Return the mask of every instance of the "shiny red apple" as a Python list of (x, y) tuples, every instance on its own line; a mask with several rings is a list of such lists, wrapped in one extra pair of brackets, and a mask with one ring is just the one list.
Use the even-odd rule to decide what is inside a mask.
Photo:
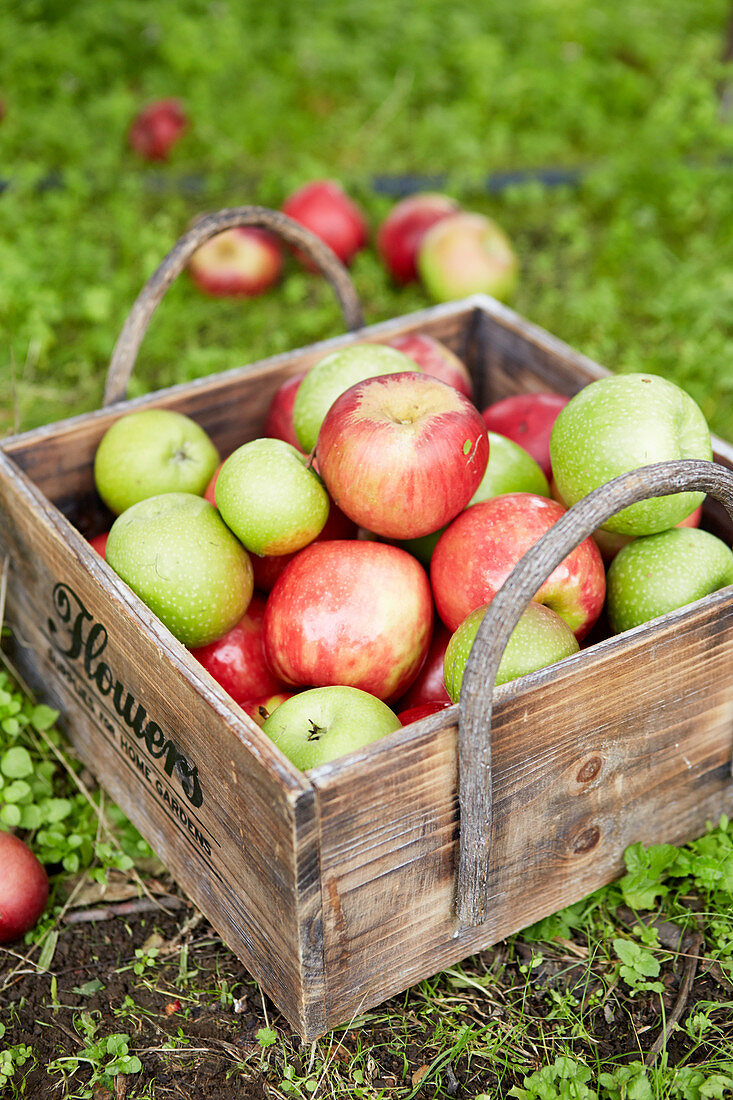
[[(288, 197), (281, 207), (281, 211), (312, 232), (331, 248), (343, 264), (349, 265), (355, 256), (366, 244), (368, 237), (368, 225), (364, 214), (360, 208), (349, 196), (336, 180), (317, 180), (306, 184)], [(313, 267), (309, 261), (306, 266)]]
[(423, 718), (439, 712), (452, 705), (450, 699), (440, 701), (436, 700), (416, 705), (407, 709), (398, 711), (397, 715), (402, 725), (405, 726), (418, 721)]
[(505, 436), (522, 446), (539, 464), (549, 481), (552, 477), (549, 444), (551, 431), (558, 414), (569, 403), (569, 397), (555, 393), (535, 392), (508, 396), (488, 406), (481, 412), (488, 429)]
[(45, 869), (31, 849), (18, 837), (0, 829), (0, 943), (6, 943), (18, 939), (36, 924), (44, 909), (48, 898), (49, 884)]
[(320, 473), (334, 502), (359, 526), (386, 538), (409, 539), (429, 534), (450, 521), (467, 505), (485, 473), (489, 452), (488, 436), (482, 417), (467, 398), (453, 387), (426, 374), (410, 372), (371, 377), (349, 388), (332, 404), (320, 428), (315, 450)]
[(284, 681), (273, 674), (266, 662), (263, 647), (263, 625), (265, 610), (265, 598), (254, 594), (246, 611), (239, 622), (221, 638), (207, 645), (191, 650), (192, 655), (231, 696), (239, 704), (277, 694), (286, 688)]
[(90, 546), (103, 558), (105, 558), (106, 546), (109, 535), (109, 530), (92, 537), (89, 541)]
[(282, 268), (282, 253), (278, 240), (268, 231), (255, 227), (239, 226), (224, 231), (209, 239), (195, 251), (188, 263), (188, 271), (195, 285), (203, 292), (214, 297), (254, 297), (269, 289), (279, 279)]
[[(519, 560), (566, 511), (558, 502), (530, 493), (509, 493), (471, 506), (453, 521), (438, 541), (431, 559), (431, 581), (438, 614), (449, 629), (454, 632), (472, 610), (490, 602)], [(559, 614), (573, 631), (579, 641), (590, 631), (601, 612), (605, 596), (605, 572), (600, 552), (593, 539), (588, 538), (566, 557), (539, 589), (534, 598)]]
[(289, 684), (315, 686), (342, 685), (359, 688), (386, 701), (398, 698), (407, 690), (421, 668), (429, 646), (433, 627), (433, 603), (426, 571), (410, 554), (396, 547), (378, 542), (350, 540), (314, 543), (302, 550), (285, 569), (267, 599), (264, 622), (264, 646), (267, 660), (274, 673)]
[(286, 379), (279, 387), (273, 396), (264, 422), (262, 434), (267, 437), (278, 438), (287, 442), (298, 449), (302, 450), (293, 426), (293, 409), (297, 391), (307, 371), (302, 371)]
[(405, 284), (418, 278), (416, 262), (418, 250), (426, 231), (437, 222), (460, 209), (459, 204), (449, 196), (438, 193), (424, 192), (407, 196), (396, 204), (383, 221), (377, 233), (376, 242), (377, 251), (393, 279), (399, 284)]
[(399, 702), (400, 709), (410, 708), (433, 702), (450, 701), (444, 682), (444, 659), (446, 649), (452, 633), (440, 621), (436, 621), (434, 631), (425, 661), (416, 679)]
[(131, 148), (147, 161), (164, 161), (187, 128), (188, 121), (185, 109), (181, 101), (174, 98), (167, 98), (151, 103), (139, 112), (132, 123), (128, 137)]
[(467, 367), (453, 351), (440, 341), (429, 335), (420, 333), (408, 333), (387, 341), (388, 345), (400, 351), (411, 359), (427, 374), (451, 385), (471, 399), (474, 391), (473, 380)]

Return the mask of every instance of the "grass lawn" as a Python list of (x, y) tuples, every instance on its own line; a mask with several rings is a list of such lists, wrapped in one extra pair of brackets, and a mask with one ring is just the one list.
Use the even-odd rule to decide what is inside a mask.
[[(373, 241), (353, 262), (352, 275), (369, 323), (431, 305), (420, 285), (392, 286), (374, 251), (373, 234), (400, 192), (434, 186), (498, 220), (515, 242), (522, 266), (514, 308), (613, 371), (648, 370), (678, 382), (696, 398), (716, 433), (733, 440), (733, 115), (724, 106), (733, 71), (723, 59), (731, 12), (728, 0), (518, 0), (514, 4), (391, 0), (324, 0), (316, 7), (275, 0), (265, 5), (210, 0), (29, 1), (0, 6), (0, 182), (0, 433), (22, 430), (98, 407), (114, 341), (141, 286), (196, 215), (249, 202), (278, 207), (295, 187), (316, 177), (337, 177), (368, 215)], [(222, 1097), (482, 1097), (699, 1100), (733, 1095), (733, 829), (725, 819), (689, 848), (628, 852), (628, 875), (619, 883), (404, 994), (306, 1049), (178, 889), (143, 841), (68, 750), (46, 708), (37, 708), (9, 671), (0, 674), (0, 825), (20, 829), (54, 872), (49, 912), (24, 944), (0, 949), (0, 1094), (15, 1097)], [(206, 299), (184, 275), (170, 288), (147, 333), (131, 385), (134, 395), (219, 371), (341, 332), (343, 323), (329, 287), (290, 258), (280, 285), (252, 301)], [(130, 120), (146, 102), (169, 95), (184, 100), (191, 124), (167, 162), (151, 167), (126, 146)], [(562, 169), (571, 182), (550, 185), (537, 169)]]

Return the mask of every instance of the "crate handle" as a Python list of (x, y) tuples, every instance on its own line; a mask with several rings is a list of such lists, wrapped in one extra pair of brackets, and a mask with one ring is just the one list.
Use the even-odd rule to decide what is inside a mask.
[(335, 254), (320, 238), (283, 213), (256, 204), (225, 209), (199, 218), (166, 256), (144, 286), (133, 305), (115, 345), (108, 370), (104, 395), (104, 406), (124, 399), (139, 348), (153, 314), (168, 287), (185, 268), (193, 253), (206, 241), (225, 230), (244, 225), (267, 229), (306, 254), (330, 283), (336, 293), (347, 328), (352, 331), (363, 326), (363, 318), (360, 303), (348, 271)]
[(492, 834), (491, 718), (493, 690), (501, 658), (511, 634), (528, 602), (561, 561), (597, 528), (622, 509), (641, 500), (686, 491), (701, 491), (721, 502), (733, 520), (733, 472), (715, 461), (680, 460), (649, 465), (622, 475), (595, 490), (569, 509), (519, 561), (492, 601), (480, 625), (465, 669), (460, 699), (459, 760), (460, 836), (456, 907), (460, 923), (469, 927), (484, 923), (490, 911), (490, 857)]

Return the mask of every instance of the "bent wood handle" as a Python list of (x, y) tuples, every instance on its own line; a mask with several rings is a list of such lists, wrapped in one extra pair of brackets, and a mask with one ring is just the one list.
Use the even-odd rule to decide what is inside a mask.
[(562, 560), (590, 534), (623, 508), (641, 500), (686, 491), (701, 491), (720, 501), (733, 520), (733, 472), (717, 463), (708, 461), (680, 460), (647, 466), (622, 475), (593, 491), (567, 511), (520, 560), (491, 603), (479, 627), (464, 674), (460, 699), (459, 748), (460, 847), (457, 881), (457, 917), (466, 926), (481, 924), (487, 917), (489, 905), (489, 861), (492, 833), (491, 718), (494, 685), (501, 659), (511, 633), (531, 598)]
[(193, 253), (210, 238), (228, 229), (245, 226), (267, 229), (306, 254), (331, 284), (339, 302), (347, 328), (351, 331), (363, 325), (361, 306), (347, 270), (329, 247), (314, 234), (286, 215), (264, 207), (250, 205), (222, 210), (199, 218), (166, 256), (140, 292), (117, 339), (108, 370), (104, 395), (104, 406), (124, 399), (139, 348), (154, 312), (168, 287), (185, 268)]

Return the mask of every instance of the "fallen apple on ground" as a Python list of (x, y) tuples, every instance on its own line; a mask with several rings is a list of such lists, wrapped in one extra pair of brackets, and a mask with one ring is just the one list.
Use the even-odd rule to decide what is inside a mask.
[(414, 361), (396, 349), (379, 344), (360, 343), (330, 353), (313, 366), (302, 381), (295, 397), (293, 409), (293, 421), (297, 438), (303, 451), (309, 453), (315, 445), (322, 422), (334, 401), (346, 390), (356, 383), (375, 376), (406, 371), (414, 372), (417, 368)]
[(507, 235), (495, 222), (481, 214), (463, 211), (459, 211), (438, 221), (423, 236), (417, 258), (417, 265), (421, 280), (429, 296), (437, 303), (447, 302), (478, 293), (488, 294), (502, 301), (509, 301), (514, 294), (518, 280), (519, 265), (517, 256)]
[(410, 372), (369, 378), (349, 388), (333, 402), (321, 425), (315, 450), (319, 469), (331, 497), (351, 520), (371, 532), (392, 539), (414, 538), (429, 534), (455, 517), (467, 504), (482, 479), (489, 456), (489, 444), (484, 422), (472, 402), (453, 387), (426, 374)]
[(187, 415), (168, 409), (142, 409), (122, 415), (105, 433), (96, 451), (94, 463), (94, 480), (99, 495), (110, 510), (117, 516), (137, 502), (166, 492), (183, 492), (203, 495), (219, 461), (218, 451), (204, 429)]
[[(343, 264), (349, 265), (355, 256), (366, 244), (368, 237), (368, 226), (365, 216), (359, 207), (336, 180), (316, 180), (303, 186), (289, 196), (281, 206), (282, 212), (312, 232), (331, 248)], [(300, 257), (311, 270), (314, 265), (305, 257)]]
[(708, 532), (695, 528), (676, 527), (651, 535), (638, 537), (620, 550), (609, 567), (607, 575), (607, 607), (609, 622), (614, 633), (620, 633), (699, 599), (733, 583), (733, 551), (722, 540)]
[(385, 736), (401, 727), (400, 720), (382, 700), (362, 690), (350, 686), (334, 685), (306, 690), (283, 702), (263, 724), (262, 729), (295, 766), (304, 771), (333, 760)]
[(20, 938), (36, 924), (45, 908), (49, 892), (49, 884), (45, 869), (31, 849), (16, 835), (0, 829), (0, 943), (4, 944)]
[(188, 263), (188, 271), (192, 280), (201, 291), (213, 297), (254, 297), (263, 293), (279, 280), (282, 269), (282, 252), (277, 238), (265, 230), (257, 227), (238, 226), (228, 229), (209, 239), (195, 251)]
[[(561, 498), (570, 506), (601, 485), (624, 473), (650, 464), (681, 459), (712, 460), (711, 433), (701, 411), (690, 395), (673, 383), (657, 375), (631, 373), (611, 376), (592, 382), (577, 393), (559, 414), (552, 429), (550, 446), (553, 475)], [(602, 527), (606, 530), (633, 536), (652, 534), (673, 527), (702, 503), (704, 494), (687, 492), (639, 501), (610, 518)]]
[(170, 152), (188, 127), (188, 119), (182, 102), (174, 97), (153, 102), (141, 110), (134, 119), (128, 135), (129, 145), (135, 152), (148, 161), (162, 161), (167, 159)]
[[(496, 680), (497, 686), (554, 663), (579, 651), (579, 644), (571, 629), (558, 614), (545, 605), (532, 601), (528, 605), (511, 634), (501, 659)], [(451, 700), (455, 703), (459, 701), (465, 668), (480, 625), (488, 609), (488, 604), (473, 610), (453, 633), (446, 649), (444, 668), (446, 689)]]
[(171, 492), (148, 498), (133, 505), (118, 517), (110, 530), (106, 551), (106, 562), (183, 644), (191, 648), (203, 646), (222, 636), (238, 622), (248, 607), (253, 591), (252, 568), (249, 555), (213, 506), (201, 497), (188, 493)]
[(373, 541), (347, 540), (312, 543), (293, 558), (273, 587), (266, 604), (264, 624), (264, 647), (271, 670), (287, 684), (303, 686), (347, 685), (360, 688), (384, 700), (398, 699), (416, 678), (428, 650), (433, 630), (433, 602), (426, 571), (411, 555), (393, 546)]
[(394, 206), (380, 226), (376, 238), (377, 251), (390, 274), (397, 283), (403, 285), (418, 278), (417, 255), (423, 238), (428, 229), (437, 222), (460, 209), (459, 204), (448, 196), (440, 193), (422, 192), (405, 197)]
[(329, 512), (329, 499), (321, 481), (308, 465), (304, 454), (280, 439), (258, 438), (240, 446), (224, 462), (218, 474), (215, 487), (215, 501), (222, 518), (248, 551), (261, 555), (275, 555), (293, 553), (313, 541), (326, 523)]

